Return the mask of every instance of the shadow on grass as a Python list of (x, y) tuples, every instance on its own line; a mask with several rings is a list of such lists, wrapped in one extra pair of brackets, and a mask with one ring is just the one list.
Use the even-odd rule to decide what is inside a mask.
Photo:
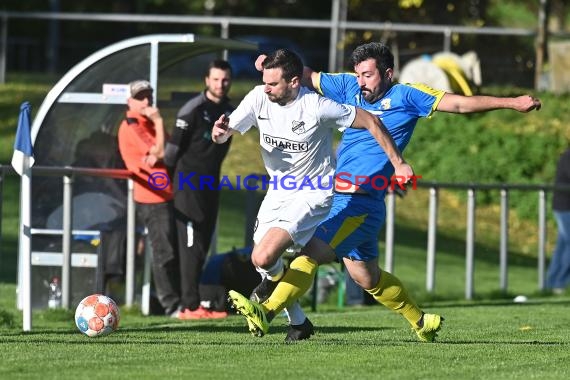
[(497, 306), (518, 307), (523, 308), (528, 306), (549, 305), (547, 306), (558, 305), (570, 305), (570, 298), (556, 298), (559, 296), (551, 296), (553, 297), (536, 300), (529, 299), (529, 301), (516, 303), (512, 300), (480, 300), (469, 302), (465, 301), (459, 302), (437, 302), (437, 307), (448, 308), (465, 308), (478, 307)]
[[(294, 343), (287, 343), (281, 340), (277, 341), (273, 339), (249, 337), (235, 341), (226, 339), (214, 340), (192, 341), (192, 346), (245, 346), (249, 347), (253, 345), (294, 347), (299, 344), (306, 345), (326, 345), (331, 346), (338, 345), (347, 346), (378, 347), (387, 346), (392, 347), (400, 345), (421, 345), (425, 344), (438, 346), (447, 345), (451, 346), (484, 345), (500, 345), (511, 346), (515, 345), (556, 346), (569, 346), (570, 342), (530, 340), (501, 340), (438, 340), (434, 343), (423, 343), (414, 338), (390, 340), (374, 340), (356, 341), (350, 338), (344, 339), (337, 337), (336, 334), (344, 333), (348, 331), (334, 331), (327, 329), (320, 329), (315, 336), (308, 340), (298, 341)], [(95, 344), (112, 346), (127, 345), (133, 345), (133, 339), (116, 334), (111, 337), (91, 338), (86, 337), (82, 340), (56, 339), (35, 339), (30, 343), (47, 345), (60, 344), (79, 346)], [(155, 346), (174, 345), (178, 346), (189, 344), (183, 340), (178, 339), (174, 340), (154, 339), (148, 337), (143, 340), (138, 338), (135, 343), (139, 345)], [(3, 344), (22, 344), (22, 339), (18, 336), (3, 336), (0, 340)], [(375, 332), (379, 329), (371, 329)]]
[(559, 346), (570, 345), (570, 343), (566, 342), (548, 341), (539, 341), (535, 340), (529, 341), (513, 341), (515, 340), (507, 341), (478, 341), (480, 340), (472, 341), (461, 341), (459, 340), (447, 341), (437, 341), (436, 344), (439, 345), (494, 345), (506, 345), (510, 346), (515, 345), (533, 345), (544, 346), (542, 345), (551, 346)]

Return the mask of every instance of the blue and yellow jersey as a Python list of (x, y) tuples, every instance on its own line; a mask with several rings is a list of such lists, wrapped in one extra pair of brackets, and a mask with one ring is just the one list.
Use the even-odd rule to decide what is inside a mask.
[[(352, 105), (362, 108), (379, 117), (392, 136), (400, 151), (404, 150), (410, 140), (418, 119), (431, 116), (445, 92), (422, 85), (396, 84), (391, 87), (382, 98), (373, 103), (368, 103), (361, 95), (360, 87), (354, 74), (337, 74), (321, 73), (317, 90), (321, 94), (338, 102)], [(376, 197), (383, 197), (386, 189), (385, 180), (389, 181), (394, 170), (385, 153), (370, 133), (365, 129), (348, 128), (344, 131), (342, 139), (337, 151), (337, 160), (336, 175), (343, 180), (355, 184), (359, 184), (361, 188)], [(363, 178), (369, 179), (367, 183), (363, 183)]]

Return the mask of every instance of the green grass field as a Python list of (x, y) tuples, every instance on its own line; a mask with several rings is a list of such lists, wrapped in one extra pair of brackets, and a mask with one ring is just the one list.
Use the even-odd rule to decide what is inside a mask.
[[(8, 177), (4, 185), (0, 255), (0, 379), (35, 378), (171, 378), (212, 379), (261, 377), (275, 379), (305, 378), (310, 379), (418, 379), (514, 379), (524, 378), (557, 379), (568, 378), (570, 367), (567, 363), (570, 319), (568, 312), (570, 296), (553, 297), (539, 291), (536, 255), (536, 226), (511, 217), (508, 290), (501, 291), (499, 278), (498, 211), (492, 207), (478, 208), (475, 255), (475, 293), (473, 301), (464, 301), (465, 267), (465, 203), (451, 192), (442, 194), (438, 236), (435, 293), (425, 291), (427, 208), (427, 191), (418, 190), (397, 201), (396, 252), (394, 270), (425, 310), (442, 314), (447, 320), (436, 344), (419, 343), (402, 318), (380, 306), (337, 309), (335, 293), (310, 316), (316, 327), (316, 334), (311, 340), (292, 345), (284, 344), (285, 318), (277, 318), (268, 337), (260, 338), (250, 337), (242, 317), (234, 316), (220, 321), (179, 321), (157, 316), (143, 317), (138, 310), (121, 307), (122, 318), (119, 331), (107, 337), (92, 339), (81, 335), (73, 324), (73, 310), (34, 310), (32, 332), (22, 333), (22, 315), (15, 307), (18, 206), (19, 185), (16, 177)], [(49, 86), (49, 81), (33, 81), (40, 84), (28, 85), (29, 78), (9, 77), (10, 83), (0, 87), (0, 162), (7, 163), (10, 156), (19, 103), (29, 99), (37, 109)], [(245, 224), (244, 212), (247, 201), (243, 192), (227, 191), (222, 193), (218, 252), (243, 246)], [(244, 153), (258, 150), (254, 133), (236, 139), (222, 171), (228, 175), (258, 172), (262, 169), (259, 157)], [(529, 296), (529, 302), (517, 305), (511, 300), (520, 293)], [(240, 92), (249, 85), (241, 83)], [(380, 235), (381, 253), (384, 248)]]
[[(403, 224), (397, 224), (395, 271), (426, 311), (439, 313), (446, 318), (437, 344), (419, 343), (403, 318), (381, 306), (336, 308), (335, 293), (314, 312), (308, 311), (317, 333), (311, 340), (292, 345), (284, 344), (286, 324), (284, 317), (276, 318), (269, 334), (263, 338), (251, 337), (241, 316), (231, 316), (225, 320), (207, 321), (180, 321), (158, 316), (143, 317), (137, 309), (121, 308), (122, 317), (119, 330), (107, 337), (91, 338), (82, 335), (74, 326), (72, 310), (34, 310), (32, 332), (22, 333), (22, 317), (15, 307), (15, 283), (11, 281), (0, 283), (0, 379), (32, 378), (156, 378), (163, 377), (208, 379), (268, 377), (278, 379), (305, 378), (314, 379), (410, 379), (420, 377), (430, 379), (515, 379), (522, 378), (559, 379), (568, 377), (567, 353), (569, 348), (568, 309), (570, 298), (549, 296), (537, 291), (536, 260), (512, 252), (509, 273), (509, 292), (499, 291), (498, 259), (495, 246), (479, 243), (476, 248), (475, 301), (464, 301), (464, 242), (442, 234), (438, 238), (436, 290), (434, 294), (425, 292), (425, 231)], [(219, 245), (221, 250), (233, 246), (241, 246), (243, 239), (245, 197), (243, 193), (229, 192), (223, 194)], [(530, 301), (524, 304), (515, 304), (512, 300), (516, 294), (526, 294)]]
[(418, 343), (403, 318), (379, 306), (310, 313), (310, 317), (318, 327), (313, 339), (290, 345), (284, 343), (285, 319), (280, 317), (275, 320), (269, 334), (261, 339), (246, 333), (245, 323), (239, 315), (216, 321), (178, 321), (163, 317), (142, 317), (136, 312), (123, 312), (120, 330), (106, 337), (91, 339), (80, 334), (73, 325), (71, 312), (59, 311), (45, 312), (35, 318), (35, 327), (32, 333), (23, 333), (16, 330), (3, 330), (0, 339), (2, 361), (0, 379), (36, 378), (72, 379), (135, 378), (245, 379), (260, 378), (283, 379), (299, 378), (314, 379), (529, 379), (567, 379), (570, 371), (567, 361), (570, 335), (567, 316), (568, 298), (555, 299), (537, 299), (524, 304), (508, 302), (468, 303), (460, 302), (441, 302), (428, 304), (428, 309), (443, 314), (446, 319), (437, 344)]

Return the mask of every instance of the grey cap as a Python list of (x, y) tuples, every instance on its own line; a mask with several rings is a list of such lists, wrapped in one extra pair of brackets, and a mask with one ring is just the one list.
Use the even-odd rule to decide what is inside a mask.
[(131, 97), (135, 97), (138, 94), (143, 91), (153, 91), (153, 89), (149, 81), (143, 80), (138, 80), (131, 82), (129, 85), (130, 89)]

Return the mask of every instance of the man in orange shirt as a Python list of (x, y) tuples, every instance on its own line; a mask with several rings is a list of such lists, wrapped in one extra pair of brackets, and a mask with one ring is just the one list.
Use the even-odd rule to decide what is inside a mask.
[(138, 80), (130, 83), (130, 96), (127, 101), (128, 109), (118, 131), (119, 150), (127, 168), (132, 173), (134, 181), (134, 198), (137, 204), (137, 210), (148, 231), (150, 241), (153, 251), (153, 259), (152, 266), (155, 287), (158, 299), (167, 314), (176, 317), (180, 301), (179, 292), (179, 280), (172, 199), (173, 193), (166, 167), (163, 162), (165, 134), (162, 118), (158, 109), (153, 106), (153, 89), (147, 80)]

